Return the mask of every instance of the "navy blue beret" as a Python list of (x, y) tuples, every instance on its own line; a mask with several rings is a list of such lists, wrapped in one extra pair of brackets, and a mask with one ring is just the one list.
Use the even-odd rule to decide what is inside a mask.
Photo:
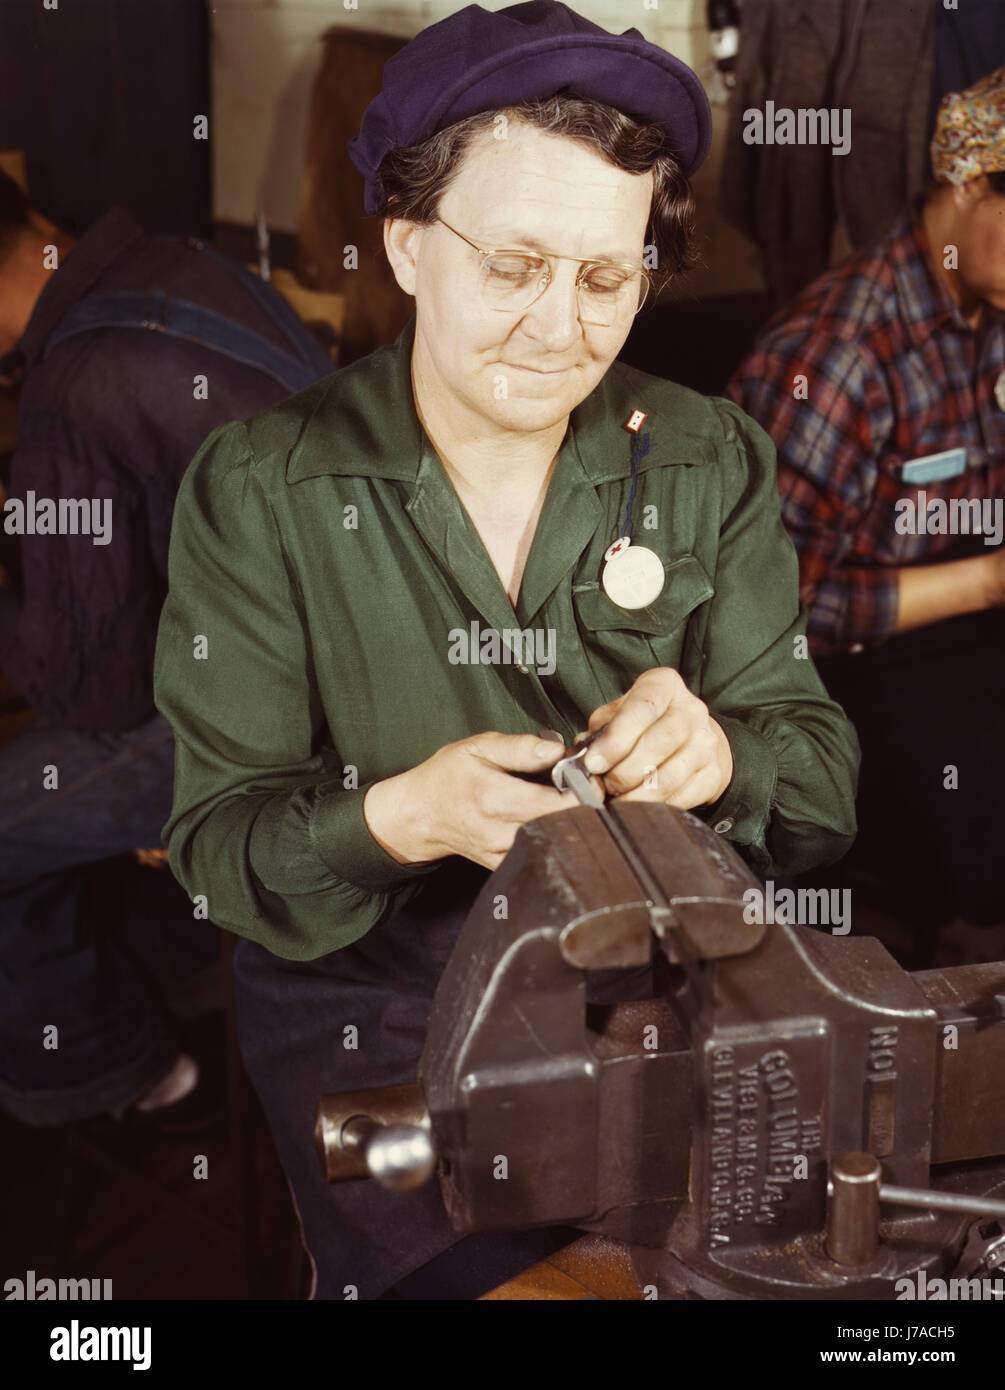
[(643, 123), (662, 125), (688, 176), (701, 166), (708, 152), (711, 135), (711, 108), (699, 78), (688, 66), (631, 28), (616, 37), (554, 0), (530, 0), (492, 13), (474, 4), (425, 29), (385, 64), (382, 91), (365, 110), (359, 135), (349, 143), (349, 155), (365, 179), (365, 211), (374, 214), (382, 201), (378, 170), (383, 157), (394, 148), (412, 146), (464, 118), (562, 92), (604, 103)]

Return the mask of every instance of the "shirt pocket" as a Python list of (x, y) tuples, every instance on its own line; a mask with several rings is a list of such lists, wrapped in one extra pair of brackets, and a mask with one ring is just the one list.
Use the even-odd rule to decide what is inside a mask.
[(685, 555), (665, 565), (665, 585), (653, 603), (639, 609), (625, 609), (614, 603), (598, 583), (573, 591), (573, 601), (578, 621), (590, 648), (622, 671), (627, 670), (634, 677), (655, 666), (668, 666), (677, 669), (691, 689), (697, 688), (704, 656), (695, 631), (696, 624), (688, 621), (700, 606), (714, 595), (714, 588), (701, 562), (694, 555)]

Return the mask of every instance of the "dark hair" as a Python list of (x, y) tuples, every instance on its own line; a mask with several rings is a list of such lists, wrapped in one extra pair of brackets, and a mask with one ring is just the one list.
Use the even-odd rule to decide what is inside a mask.
[(1005, 170), (1000, 170), (988, 175), (989, 186), (992, 193), (999, 195), (1005, 195)]
[(4, 259), (12, 248), (22, 229), (29, 224), (29, 216), (30, 206), (26, 196), (18, 183), (0, 168), (0, 260)]
[(642, 125), (609, 105), (558, 93), (546, 99), (523, 102), (513, 107), (480, 113), (447, 127), (419, 144), (390, 150), (381, 163), (379, 173), (383, 196), (377, 215), (384, 218), (402, 218), (425, 226), (437, 220), (439, 202), (459, 168), (462, 159), (475, 135), (492, 126), (500, 115), (552, 134), (568, 137), (589, 148), (616, 167), (632, 174), (654, 173), (654, 190), (645, 243), (656, 247), (656, 264), (649, 275), (656, 293), (672, 278), (681, 276), (701, 262), (695, 242), (695, 204), (693, 194), (674, 147), (658, 125)]

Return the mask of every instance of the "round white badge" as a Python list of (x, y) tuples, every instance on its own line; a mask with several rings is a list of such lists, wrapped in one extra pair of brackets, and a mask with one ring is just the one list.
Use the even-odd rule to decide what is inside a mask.
[(655, 553), (644, 547), (631, 545), (614, 554), (606, 563), (601, 577), (604, 590), (615, 604), (629, 610), (642, 608), (652, 603), (662, 590), (665, 580), (664, 564)]
[(1005, 371), (1002, 371), (997, 377), (994, 388), (994, 393), (996, 401), (1000, 409), (1005, 411)]

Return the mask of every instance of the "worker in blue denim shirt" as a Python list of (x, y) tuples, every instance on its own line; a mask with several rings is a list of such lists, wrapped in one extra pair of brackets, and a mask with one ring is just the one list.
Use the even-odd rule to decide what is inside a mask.
[(135, 1106), (167, 1128), (191, 1120), (198, 1070), (181, 1043), (160, 991), (215, 959), (218, 945), (196, 922), (156, 934), (154, 906), (120, 925), (145, 960), (153, 981), (112, 937), (112, 907), (87, 905), (88, 866), (140, 848), (157, 847), (170, 804), (174, 754), (172, 732), (153, 705), (152, 668), (157, 621), (166, 590), (168, 534), (178, 482), (200, 441), (221, 421), (252, 414), (321, 376), (331, 366), (274, 290), (210, 250), (176, 238), (148, 237), (125, 211), (113, 209), (75, 241), (30, 206), (16, 183), (0, 172), (0, 375), (22, 378), (17, 440), (0, 517), (0, 667), (35, 712), (0, 753), (0, 1108), (28, 1124), (62, 1124)]

